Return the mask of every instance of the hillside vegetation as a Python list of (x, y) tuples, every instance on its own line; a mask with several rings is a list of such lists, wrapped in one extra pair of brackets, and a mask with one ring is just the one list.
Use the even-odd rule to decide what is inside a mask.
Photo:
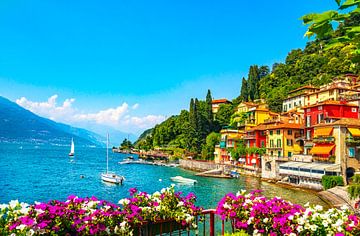
[[(337, 0), (340, 10), (316, 14), (312, 13), (303, 17), (304, 24), (309, 24), (309, 29), (306, 35), (310, 37), (316, 36), (314, 40), (307, 43), (305, 49), (294, 49), (289, 52), (284, 62), (273, 64), (271, 69), (267, 66), (252, 65), (249, 69), (248, 77), (238, 81), (240, 89), (238, 98), (233, 99), (232, 104), (221, 105), (219, 110), (215, 117), (211, 112), (211, 94), (209, 90), (205, 101), (191, 98), (189, 110), (182, 110), (180, 114), (169, 118), (141, 136), (136, 143), (137, 148), (153, 149), (158, 147), (167, 148), (184, 148), (200, 158), (209, 159), (213, 158), (214, 144), (219, 138), (219, 134), (215, 134), (224, 126), (231, 125), (231, 118), (235, 111), (236, 106), (243, 101), (253, 101), (260, 98), (265, 99), (271, 110), (275, 112), (281, 112), (282, 102), (287, 96), (290, 91), (302, 86), (310, 84), (314, 86), (319, 86), (330, 82), (333, 78), (347, 74), (360, 74), (360, 37), (360, 0), (343, 1)], [(333, 22), (338, 23), (338, 27), (333, 29)], [(349, 8), (345, 14), (339, 11)]]

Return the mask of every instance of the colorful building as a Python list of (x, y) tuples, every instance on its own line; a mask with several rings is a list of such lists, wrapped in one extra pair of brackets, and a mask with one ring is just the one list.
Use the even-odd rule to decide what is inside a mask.
[(212, 110), (213, 114), (216, 114), (218, 111), (220, 107), (220, 105), (225, 104), (231, 104), (231, 102), (226, 99), (216, 99), (212, 100)]
[(305, 105), (305, 98), (307, 94), (313, 93), (319, 90), (319, 89), (310, 85), (307, 85), (291, 91), (288, 93), (288, 97), (283, 101), (283, 107), (282, 111), (285, 112), (292, 110), (296, 110), (300, 108)]
[(249, 130), (266, 121), (264, 120), (274, 119), (278, 117), (280, 115), (277, 113), (272, 112), (266, 107), (268, 106), (264, 103), (260, 103), (258, 104), (256, 103), (243, 102), (239, 104), (237, 108), (237, 112), (240, 118), (238, 124), (238, 128), (241, 132), (245, 134), (247, 130)]
[[(305, 154), (309, 154), (310, 149), (315, 145), (312, 141), (315, 136), (324, 137), (331, 135), (329, 130), (318, 131), (318, 133), (314, 135), (314, 126), (325, 123), (332, 123), (342, 118), (359, 118), (359, 108), (356, 104), (347, 103), (343, 101), (333, 101), (329, 100), (320, 103), (304, 107), (305, 129), (306, 140), (305, 149)], [(310, 154), (315, 154), (316, 149)], [(329, 152), (330, 156), (332, 154)]]
[(243, 135), (238, 131), (240, 130), (225, 128), (227, 129), (223, 129), (220, 131), (221, 137), (221, 139), (220, 144), (215, 146), (214, 159), (215, 163), (224, 163), (232, 161), (236, 160), (232, 160), (230, 153), (228, 152), (228, 148), (236, 148), (236, 141), (242, 138)]

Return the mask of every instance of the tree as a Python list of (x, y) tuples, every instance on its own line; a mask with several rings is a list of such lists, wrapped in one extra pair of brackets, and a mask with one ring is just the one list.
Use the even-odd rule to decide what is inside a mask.
[(206, 143), (207, 144), (203, 145), (201, 155), (203, 160), (213, 160), (214, 158), (215, 145), (219, 144), (221, 137), (222, 136), (218, 133), (212, 132), (206, 138)]
[(256, 99), (259, 99), (259, 73), (257, 64), (252, 66), (250, 66), (247, 83), (248, 81), (248, 92), (250, 100), (253, 101)]
[[(339, 45), (349, 44), (353, 46), (352, 54), (352, 58), (353, 62), (358, 64), (360, 61), (360, 28), (359, 24), (360, 6), (360, 0), (335, 0), (339, 7), (339, 10), (331, 10), (321, 13), (314, 13), (308, 14), (302, 17), (304, 24), (308, 25), (308, 29), (305, 35), (309, 37), (316, 36), (317, 39), (324, 40), (329, 40), (324, 50), (330, 49)], [(334, 29), (333, 25), (338, 25), (338, 27)]]
[(352, 183), (348, 186), (347, 190), (350, 197), (352, 199), (360, 198), (360, 175), (357, 174), (352, 177)]
[(132, 142), (129, 140), (125, 138), (121, 144), (120, 145), (120, 149), (129, 149), (133, 148)]
[(240, 96), (240, 102), (243, 101), (247, 102), (248, 100), (249, 95), (248, 90), (248, 85), (247, 81), (243, 76), (242, 81)]
[(217, 113), (216, 114), (216, 121), (221, 128), (225, 126), (228, 126), (230, 122), (231, 117), (234, 112), (234, 108), (233, 108), (232, 104), (221, 104)]

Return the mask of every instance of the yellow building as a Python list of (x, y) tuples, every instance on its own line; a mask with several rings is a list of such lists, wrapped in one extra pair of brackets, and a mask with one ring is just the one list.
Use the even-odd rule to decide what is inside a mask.
[(299, 154), (303, 153), (303, 144), (302, 140), (297, 139), (303, 136), (303, 125), (299, 124), (291, 123), (279, 123), (277, 124), (271, 125), (267, 127), (266, 147), (267, 151), (267, 155), (271, 157), (282, 158), (288, 159), (290, 157), (295, 154)]
[(339, 101), (343, 96), (345, 94), (350, 92), (354, 92), (359, 91), (352, 87), (352, 86), (351, 82), (346, 79), (336, 79), (331, 83), (321, 86), (320, 89), (312, 93), (306, 94), (305, 97), (304, 105), (308, 106), (312, 105), (329, 100)]
[(226, 99), (213, 99), (212, 102), (212, 110), (213, 114), (216, 114), (218, 111), (220, 107), (220, 105), (225, 104), (231, 104), (231, 102)]
[(220, 130), (221, 138), (220, 144), (215, 146), (214, 159), (215, 163), (222, 163), (231, 161), (231, 157), (227, 150), (227, 148), (235, 148), (236, 146), (236, 141), (242, 138), (242, 135), (239, 130), (231, 129), (228, 128)]
[(260, 124), (264, 123), (266, 120), (278, 118), (279, 114), (270, 111), (265, 103), (258, 103), (243, 102), (238, 105), (237, 110), (238, 118), (238, 127), (241, 132), (244, 133), (249, 130)]

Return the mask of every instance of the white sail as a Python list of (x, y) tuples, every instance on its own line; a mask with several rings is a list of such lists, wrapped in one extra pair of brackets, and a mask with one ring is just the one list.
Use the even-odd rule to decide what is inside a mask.
[(69, 155), (69, 156), (73, 156), (75, 152), (75, 150), (73, 138), (72, 137), (71, 145), (71, 149)]

